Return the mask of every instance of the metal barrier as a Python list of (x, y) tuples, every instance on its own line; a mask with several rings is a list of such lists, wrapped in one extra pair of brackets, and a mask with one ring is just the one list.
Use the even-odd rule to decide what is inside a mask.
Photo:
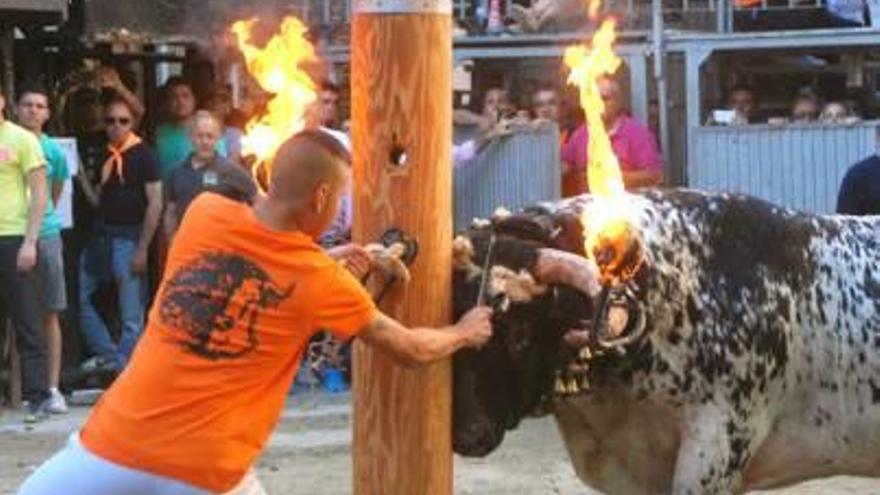
[(879, 122), (874, 121), (848, 125), (833, 125), (813, 124), (776, 126), (760, 125), (729, 127), (699, 127), (692, 132), (693, 162), (688, 164), (689, 187), (709, 190), (739, 192), (758, 197), (789, 208), (816, 213), (833, 213), (841, 180), (850, 166), (877, 151), (875, 133)]
[(552, 200), (561, 198), (561, 164), (559, 152), (558, 133), (556, 125), (542, 127), (533, 131), (525, 131), (491, 142), (470, 162), (456, 168), (454, 175), (454, 224), (456, 231), (466, 228), (474, 218), (487, 218), (499, 207), (504, 207), (512, 211), (545, 200)]

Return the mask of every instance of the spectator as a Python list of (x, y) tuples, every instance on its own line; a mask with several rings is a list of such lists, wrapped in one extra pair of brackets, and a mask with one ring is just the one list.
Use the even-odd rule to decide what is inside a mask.
[(215, 90), (208, 98), (206, 102), (206, 109), (214, 113), (218, 118), (223, 127), (222, 138), (224, 144), (227, 150), (227, 157), (231, 163), (242, 164), (242, 149), (241, 140), (243, 136), (243, 125), (239, 127), (241, 117), (232, 113), (236, 110), (233, 107), (232, 96), (228, 89), (222, 86), (218, 86)]
[(817, 118), (819, 114), (819, 104), (816, 98), (811, 95), (802, 95), (797, 97), (792, 107), (791, 116), (792, 122), (797, 123), (807, 123), (814, 122)]
[(845, 104), (835, 101), (833, 101), (826, 104), (823, 108), (819, 118), (822, 123), (833, 124), (851, 124), (859, 121), (859, 119)]
[[(98, 192), (100, 181), (100, 172), (107, 144), (107, 139), (104, 125), (103, 98), (102, 93), (107, 93), (108, 99), (113, 93), (108, 87), (101, 91), (93, 87), (77, 86), (67, 92), (69, 97), (62, 98), (59, 103), (59, 112), (64, 112), (63, 118), (68, 124), (64, 127), (69, 135), (75, 136), (79, 160), (78, 169), (73, 181), (73, 224), (71, 228), (63, 232), (64, 264), (67, 293), (68, 310), (62, 313), (62, 326), (69, 332), (80, 333), (79, 296), (79, 277), (81, 256), (94, 233), (97, 216)], [(103, 306), (115, 305), (112, 291), (106, 291), (110, 297), (98, 297)]]
[[(97, 108), (93, 106), (80, 107), (78, 112), (73, 119), (66, 119), (65, 129), (74, 131), (78, 129), (96, 127), (103, 131), (101, 122), (103, 118), (103, 109), (100, 104), (100, 99), (103, 95), (119, 97), (126, 100), (135, 113), (136, 124), (143, 117), (145, 110), (139, 99), (122, 81), (118, 72), (112, 67), (104, 66), (94, 70), (82, 70), (72, 73), (70, 78), (74, 81), (59, 98), (58, 107), (62, 115), (67, 109), (68, 99), (81, 92), (99, 93), (95, 100), (99, 102)], [(93, 110), (85, 113), (81, 110)]]
[(826, 5), (826, 9), (829, 15), (830, 22), (833, 27), (858, 27), (866, 25), (865, 12), (866, 4), (865, 0), (827, 0)]
[[(162, 192), (158, 165), (154, 153), (133, 131), (134, 113), (125, 99), (113, 99), (105, 108), (105, 121), (108, 139), (108, 154), (101, 171), (98, 211), (101, 224), (83, 254), (80, 269), (80, 297), (81, 326), (87, 348), (94, 356), (80, 366), (85, 373), (100, 370), (118, 370), (124, 367), (142, 330), (144, 321), (146, 282), (144, 278), (147, 266), (148, 248), (159, 223), (162, 206)], [(93, 304), (92, 296), (102, 282), (112, 277), (117, 283), (122, 326), (120, 340), (117, 346), (112, 342), (107, 328)]]
[[(613, 79), (603, 78), (598, 83), (600, 93), (605, 106), (603, 116), (605, 128), (609, 135), (614, 153), (619, 161), (625, 186), (631, 188), (660, 185), (662, 181), (662, 161), (655, 138), (649, 129), (627, 114), (622, 107), (620, 86)], [(589, 140), (587, 125), (583, 124), (574, 132), (562, 151), (563, 169), (563, 196), (579, 195), (589, 189), (586, 180), (586, 171), (589, 161), (587, 149)]]
[(560, 119), (560, 106), (559, 97), (557, 93), (554, 89), (547, 87), (536, 89), (532, 96), (532, 106), (534, 117), (540, 120), (545, 120), (559, 123)]
[(477, 114), (469, 110), (463, 109), (455, 110), (453, 114), (453, 120), (456, 125), (473, 125), (478, 126), (479, 130), (484, 132), (498, 123), (502, 117), (509, 117), (513, 112), (513, 108), (509, 101), (507, 92), (501, 88), (497, 87), (491, 87), (483, 94), (481, 113)]
[(213, 190), (233, 199), (250, 203), (256, 194), (256, 187), (249, 174), (240, 167), (231, 163), (216, 153), (216, 145), (221, 136), (221, 123), (215, 115), (207, 111), (197, 111), (192, 120), (191, 138), (194, 145), (194, 151), (181, 166), (174, 169), (165, 187), (168, 199), (166, 208), (164, 224), (168, 240), (172, 238), (192, 200), (204, 190)]
[[(163, 89), (166, 109), (166, 121), (159, 125), (156, 130), (156, 143), (161, 175), (162, 178), (167, 180), (174, 168), (178, 167), (193, 151), (192, 144), (189, 139), (189, 129), (192, 117), (196, 109), (196, 96), (190, 84), (180, 77), (172, 77), (166, 83)], [(222, 140), (217, 143), (217, 151), (222, 157), (227, 157), (227, 150)]]
[[(351, 239), (351, 231), (353, 219), (353, 204), (352, 185), (350, 180), (345, 189), (345, 193), (341, 196), (339, 209), (337, 214), (327, 230), (319, 237), (318, 242), (321, 246), (328, 249), (349, 243)], [(347, 135), (340, 131), (336, 131), (322, 126), (320, 129), (333, 137), (345, 148), (347, 152), (351, 153), (351, 145)]]
[(453, 162), (455, 167), (461, 166), (471, 161), (485, 145), (491, 140), (511, 133), (514, 122), (520, 122), (510, 118), (514, 116), (515, 110), (508, 100), (507, 92), (500, 88), (493, 87), (488, 89), (484, 94), (481, 114), (475, 114), (466, 110), (456, 110), (454, 116), (461, 125), (476, 125), (478, 134), (475, 138), (469, 139), (453, 147)]
[(46, 202), (46, 186), (45, 161), (37, 139), (32, 133), (6, 120), (3, 115), (6, 100), (0, 91), (0, 199), (0, 295), (13, 321), (23, 377), (23, 396), (28, 405), (26, 421), (35, 421), (48, 414), (49, 394), (47, 387), (47, 368), (45, 335), (41, 327), (41, 308), (38, 275), (35, 269), (37, 262), (37, 245)]
[[(876, 153), (853, 165), (845, 175), (840, 188), (837, 204), (837, 213), (852, 215), (880, 215), (880, 156)], [(880, 127), (878, 127), (876, 133), (877, 143), (880, 147)]]
[(756, 107), (754, 90), (750, 87), (745, 85), (737, 85), (730, 89), (727, 101), (728, 108), (735, 112), (735, 116), (732, 125), (744, 125), (756, 122), (755, 113), (755, 107)]
[(39, 277), (43, 307), (44, 329), (47, 341), (48, 361), (48, 379), (47, 384), (50, 394), (48, 412), (62, 414), (67, 412), (66, 402), (59, 390), (62, 352), (62, 338), (59, 320), (59, 313), (65, 310), (67, 305), (61, 234), (61, 221), (55, 209), (69, 175), (66, 159), (60, 149), (43, 131), (44, 126), (50, 117), (48, 92), (38, 87), (30, 87), (20, 92), (18, 104), (18, 114), (21, 124), (37, 136), (46, 162), (46, 169), (48, 196), (37, 246), (37, 270)]
[(321, 86), (318, 96), (318, 106), (319, 126), (332, 129), (338, 129), (339, 125), (339, 89), (336, 85), (329, 81), (324, 81)]

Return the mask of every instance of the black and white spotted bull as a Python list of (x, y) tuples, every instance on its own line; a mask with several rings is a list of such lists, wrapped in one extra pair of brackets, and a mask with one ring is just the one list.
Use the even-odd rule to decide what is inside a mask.
[(578, 477), (589, 486), (609, 494), (724, 494), (789, 484), (809, 478), (841, 474), (880, 476), (880, 217), (811, 216), (782, 209), (745, 196), (672, 190), (629, 195), (644, 261), (629, 277), (612, 287), (602, 284), (600, 263), (584, 256), (582, 214), (589, 216), (598, 203), (588, 196), (538, 206), (519, 214), (474, 225), (456, 240), (455, 300), (457, 314), (476, 304), (483, 286), (486, 300), (496, 307), (493, 338), (482, 350), (461, 352), (455, 356), (454, 446), (459, 455), (482, 456), (492, 452), (525, 415), (553, 412)]

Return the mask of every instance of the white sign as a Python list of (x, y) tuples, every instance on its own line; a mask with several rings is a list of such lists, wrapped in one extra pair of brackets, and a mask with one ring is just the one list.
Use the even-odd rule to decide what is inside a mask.
[(66, 160), (69, 172), (69, 178), (65, 181), (62, 192), (56, 205), (56, 211), (61, 221), (62, 229), (70, 229), (73, 225), (73, 213), (72, 209), (73, 189), (73, 177), (78, 174), (80, 167), (80, 161), (76, 139), (71, 137), (55, 137), (51, 139), (60, 149)]

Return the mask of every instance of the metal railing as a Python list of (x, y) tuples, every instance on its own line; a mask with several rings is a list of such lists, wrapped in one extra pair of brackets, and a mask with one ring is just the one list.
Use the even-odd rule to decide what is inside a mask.
[(555, 125), (547, 125), (533, 131), (524, 131), (490, 142), (472, 161), (457, 168), (454, 173), (454, 224), (456, 231), (466, 228), (474, 218), (487, 218), (500, 206), (512, 211), (542, 201), (561, 198), (561, 163), (559, 154), (558, 131)]
[(789, 208), (816, 213), (832, 213), (835, 209), (838, 190), (843, 177), (850, 166), (876, 152), (875, 132), (880, 122), (872, 121), (849, 125), (808, 124), (779, 126), (759, 125), (724, 127), (699, 127), (693, 130), (694, 161), (688, 167), (689, 186), (701, 189), (736, 192), (752, 195)]
[[(809, 26), (802, 25), (809, 13), (825, 14), (826, 0), (662, 0), (663, 26), (667, 29), (716, 32), (734, 30), (734, 21), (746, 30), (779, 29), (797, 29), (822, 27), (823, 20), (811, 17)], [(329, 29), (338, 28), (340, 24), (348, 24), (350, 16), (351, 0), (295, 0), (296, 10), (303, 13), (311, 25)], [(652, 0), (604, 0), (602, 7), (604, 12), (618, 17), (621, 29), (633, 31), (646, 31), (651, 29), (652, 19)], [(453, 18), (468, 30), (468, 36), (479, 36), (486, 34), (480, 30), (487, 20), (490, 0), (452, 0)], [(511, 0), (501, 0), (501, 12), (510, 12), (515, 2)], [(868, 6), (873, 7), (877, 0), (866, 0)], [(769, 24), (765, 20), (766, 15), (772, 17)], [(824, 27), (835, 27), (832, 23)]]

